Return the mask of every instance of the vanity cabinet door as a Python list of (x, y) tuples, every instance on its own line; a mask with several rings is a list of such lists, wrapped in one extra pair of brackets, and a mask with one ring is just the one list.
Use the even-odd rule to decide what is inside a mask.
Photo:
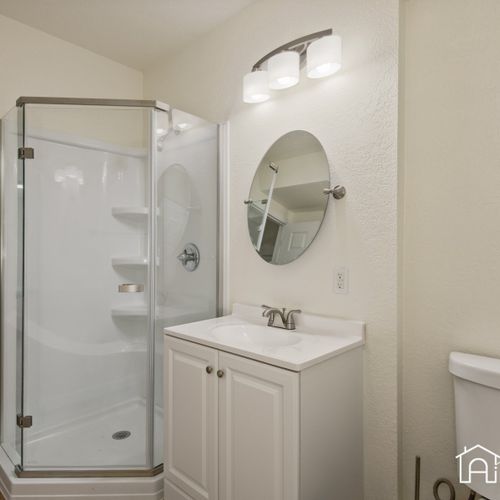
[(220, 352), (219, 357), (219, 369), (222, 376), (219, 380), (219, 500), (298, 500), (299, 463), (298, 459), (299, 441), (299, 374), (236, 356)]
[(218, 464), (218, 379), (217, 375), (218, 365), (218, 352), (214, 349), (166, 336), (165, 341), (165, 375), (164, 384), (165, 398), (164, 402), (165, 412), (165, 451), (164, 464), (165, 478), (186, 493), (194, 500), (217, 500)]

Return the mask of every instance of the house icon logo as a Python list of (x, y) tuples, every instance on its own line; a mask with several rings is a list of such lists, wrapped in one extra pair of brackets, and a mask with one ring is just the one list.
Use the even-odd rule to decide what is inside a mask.
[(488, 449), (478, 444), (468, 449), (465, 446), (463, 452), (456, 456), (459, 463), (459, 477), (460, 483), (467, 484), (471, 484), (474, 475), (478, 479), (481, 475), (485, 483), (490, 484), (498, 482), (498, 466), (500, 463), (500, 456)]

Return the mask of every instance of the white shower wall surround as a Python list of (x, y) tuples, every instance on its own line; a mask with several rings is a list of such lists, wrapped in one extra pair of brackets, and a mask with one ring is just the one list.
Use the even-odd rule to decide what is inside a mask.
[[(30, 105), (26, 106), (26, 144), (35, 150), (35, 160), (26, 160), (24, 181), (19, 175), (17, 156), (18, 139), (16, 109), (2, 120), (4, 204), (10, 207), (4, 228), (8, 262), (4, 274), (2, 357), (3, 370), (2, 421), (2, 444), (6, 454), (0, 457), (0, 489), (11, 498), (36, 498), (33, 483), (43, 484), (49, 498), (56, 498), (62, 480), (19, 479), (14, 476), (14, 465), (22, 463), (24, 470), (83, 469), (143, 469), (152, 455), (153, 466), (162, 463), (163, 424), (162, 377), (162, 328), (217, 315), (217, 173), (218, 127), (188, 114), (183, 116), (196, 125), (180, 135), (172, 131), (159, 142), (156, 135), (148, 148), (146, 119), (138, 127), (117, 125), (126, 134), (93, 132), (89, 119), (94, 111), (85, 107), (82, 122), (66, 127), (64, 105), (45, 111), (41, 106), (34, 107), (31, 123)], [(63, 497), (100, 498), (107, 491), (130, 498), (123, 484), (129, 484), (136, 498), (161, 498), (161, 479), (157, 478), (74, 479), (75, 490), (66, 489)], [(151, 354), (148, 333), (148, 269), (153, 264), (156, 285), (154, 366), (149, 361)], [(187, 273), (177, 258), (190, 241), (199, 247), (202, 259), (196, 272)], [(19, 193), (24, 192), (24, 289), (19, 289), (21, 214)], [(21, 445), (16, 419), (21, 398), (24, 403), (24, 415), (33, 415), (33, 426), (23, 430), (24, 438)], [(151, 161), (154, 157), (156, 211), (153, 217), (149, 208)], [(21, 340), (19, 300), (24, 293), (24, 366), (19, 361)], [(145, 284), (146, 293), (118, 293), (118, 285), (128, 282)], [(156, 225), (155, 263), (150, 263), (149, 216)], [(151, 365), (154, 369), (154, 410), (149, 409), (150, 374)], [(157, 116), (157, 129), (168, 128), (167, 112)], [(132, 433), (125, 440), (112, 439), (114, 433), (124, 430)], [(154, 435), (151, 448), (147, 437), (153, 421)], [(78, 118), (78, 107), (66, 111)], [(24, 395), (20, 395), (21, 374), (24, 379)]]
[[(36, 168), (30, 169), (26, 184), (25, 212), (26, 224), (25, 243), (26, 273), (25, 307), (27, 321), (25, 325), (26, 343), (25, 388), (29, 405), (28, 411), (36, 420), (36, 432), (30, 436), (28, 442), (43, 438), (52, 439), (67, 428), (126, 401), (132, 404), (145, 400), (146, 374), (146, 339), (136, 320), (115, 321), (111, 313), (114, 306), (126, 300), (127, 305), (141, 305), (142, 294), (117, 294), (117, 288), (123, 277), (111, 266), (110, 255), (147, 255), (147, 228), (123, 224), (112, 216), (112, 207), (121, 205), (146, 206), (145, 183), (146, 151), (139, 152), (135, 155), (88, 148), (52, 141), (31, 139), (39, 160)], [(47, 447), (48, 457), (39, 452), (34, 458), (28, 451), (26, 466), (63, 465), (57, 455), (51, 456), (51, 447)], [(138, 453), (137, 465), (145, 461), (145, 439)], [(136, 279), (141, 279), (140, 270), (133, 270)], [(97, 446), (99, 436), (94, 436)]]
[[(34, 427), (25, 431), (24, 467), (48, 467), (109, 466), (110, 460), (115, 466), (145, 463), (146, 455), (146, 413), (144, 389), (146, 385), (146, 341), (135, 323), (116, 324), (110, 315), (119, 277), (111, 265), (110, 256), (117, 250), (134, 255), (145, 245), (146, 231), (127, 226), (119, 227), (111, 214), (111, 202), (127, 198), (132, 205), (144, 205), (146, 152), (123, 150), (74, 138), (62, 140), (54, 134), (39, 134), (27, 137), (37, 153), (37, 165), (26, 175), (25, 224), (25, 382), (26, 412), (34, 416)], [(4, 410), (4, 445), (12, 451), (16, 444), (16, 393), (4, 394), (4, 402), (11, 403)], [(107, 439), (118, 421), (132, 431), (133, 438), (117, 448), (118, 442)], [(4, 336), (4, 342), (14, 343), (7, 351), (15, 348), (15, 336)]]

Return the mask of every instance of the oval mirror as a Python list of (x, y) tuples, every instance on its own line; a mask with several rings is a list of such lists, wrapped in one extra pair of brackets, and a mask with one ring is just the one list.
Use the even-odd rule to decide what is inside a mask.
[(329, 196), (323, 193), (323, 189), (330, 187), (330, 173), (328, 161), (321, 143), (309, 132), (298, 130), (287, 133), (279, 138), (268, 150), (257, 168), (246, 203), (248, 227), (251, 241), (258, 254), (267, 262), (278, 265), (286, 264), (298, 258), (310, 245), (318, 232), (326, 212)]

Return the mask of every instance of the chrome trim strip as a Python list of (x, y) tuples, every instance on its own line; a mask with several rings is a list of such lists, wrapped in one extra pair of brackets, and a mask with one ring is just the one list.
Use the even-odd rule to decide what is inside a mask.
[(222, 179), (222, 168), (221, 145), (222, 140), (221, 125), (217, 123), (217, 148), (216, 189), (217, 205), (216, 238), (216, 291), (216, 317), (223, 316), (222, 305), (221, 285), (223, 281), (222, 270), (223, 268), (221, 260), (222, 250), (222, 223), (221, 219), (222, 211), (222, 189), (221, 185)]
[(48, 97), (26, 96), (21, 96), (16, 101), (16, 106), (20, 107), (26, 104), (66, 105), (78, 105), (105, 106), (128, 107), (151, 107), (163, 111), (167, 111), (170, 109), (168, 105), (160, 101), (154, 100), (140, 100), (118, 99), (84, 98)]
[(217, 189), (218, 205), (217, 238), (218, 242), (217, 249), (217, 317), (221, 316), (230, 312), (230, 305), (227, 299), (227, 283), (229, 276), (229, 255), (228, 251), (229, 227), (228, 220), (230, 191), (229, 186), (229, 122), (218, 123), (218, 135), (219, 139), (218, 144)]
[(150, 469), (136, 469), (98, 470), (87, 469), (77, 470), (60, 469), (48, 470), (23, 470), (19, 465), (15, 467), (15, 473), (17, 477), (22, 478), (83, 478), (106, 477), (152, 477), (161, 474), (163, 471), (163, 464), (162, 464)]
[(146, 395), (146, 464), (151, 468), (154, 464), (154, 436), (155, 432), (154, 425), (155, 397), (155, 359), (156, 337), (156, 267), (157, 253), (156, 240), (157, 212), (156, 199), (157, 149), (155, 132), (157, 121), (156, 109), (149, 110), (149, 126), (150, 142), (149, 147), (148, 170), (149, 179), (147, 191), (149, 195), (148, 238), (148, 281), (147, 286), (148, 290), (147, 299), (148, 303), (147, 340), (147, 371), (146, 378), (147, 382)]
[[(18, 257), (20, 260), (20, 270), (22, 285), (22, 289), (20, 295), (20, 312), (21, 324), (16, 336), (16, 344), (21, 347), (16, 347), (16, 381), (16, 385), (20, 383), (21, 387), (16, 404), (16, 409), (19, 414), (24, 415), (26, 405), (25, 401), (27, 397), (25, 388), (26, 384), (25, 376), (26, 372), (26, 327), (27, 321), (26, 300), (27, 278), (26, 267), (27, 269), (26, 234), (26, 160), (17, 160), (21, 162), (17, 167), (22, 173), (22, 216), (21, 214), (22, 225), (18, 230), (22, 235), (22, 248)], [(22, 147), (26, 147), (26, 135), (27, 123), (26, 108), (19, 108), (18, 119), (18, 128), (21, 132), (22, 142)], [(24, 464), (25, 456), (25, 434), (24, 429), (20, 428), (19, 434), (20, 438), (20, 457), (21, 465)], [(17, 349), (20, 351), (17, 355)], [(17, 366), (20, 362), (20, 367)]]

